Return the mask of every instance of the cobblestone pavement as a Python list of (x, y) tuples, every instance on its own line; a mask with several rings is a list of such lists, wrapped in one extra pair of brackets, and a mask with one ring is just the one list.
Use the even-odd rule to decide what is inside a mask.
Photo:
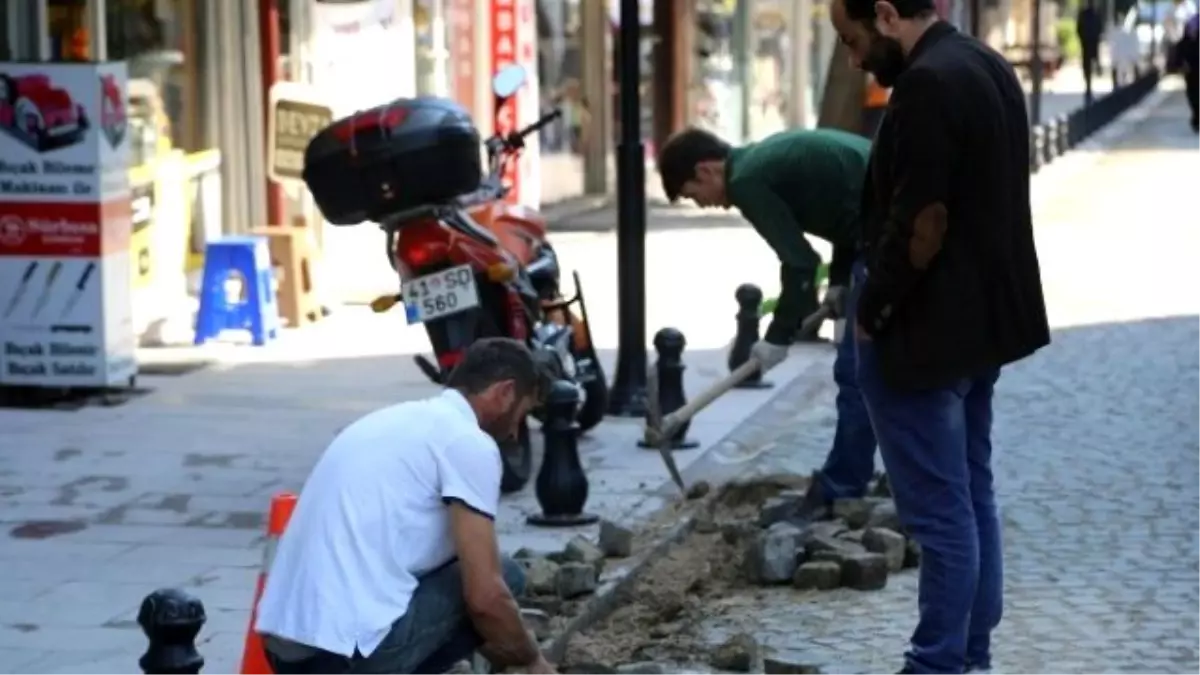
[[(1193, 192), (1200, 161), (1195, 135), (1187, 129), (1184, 98), (1176, 91), (1098, 162), (1057, 182), (1049, 194), (1044, 184), (1035, 219), (1054, 336), (1053, 345), (1003, 373), (996, 398), (995, 465), (1006, 536), (1006, 614), (996, 636), (995, 669), (1007, 672), (1198, 672), (1198, 545), (1198, 313), (1196, 254), (1198, 247)], [(895, 672), (916, 619), (915, 572), (894, 575), (885, 591), (866, 593), (842, 590), (816, 596), (774, 589), (730, 598), (707, 625), (715, 640), (735, 630), (749, 630), (778, 651), (838, 671)], [(811, 470), (825, 455), (834, 418), (831, 390), (766, 454), (758, 471)]]

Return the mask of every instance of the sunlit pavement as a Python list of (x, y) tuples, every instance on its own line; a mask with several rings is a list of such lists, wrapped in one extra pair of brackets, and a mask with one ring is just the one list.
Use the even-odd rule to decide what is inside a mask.
[[(1189, 636), (1195, 662), (1196, 477), (1196, 236), (1190, 192), (1197, 171), (1195, 145), (1176, 95), (1111, 154), (1038, 176), (1039, 242), (1055, 326), (1086, 328), (1058, 333), (1055, 346), (1005, 376), (998, 423), (999, 471), (1009, 500), (1010, 552), (1014, 598), (1001, 665), (1016, 670), (1074, 669), (1075, 660), (1032, 660), (1023, 640), (1044, 632), (1044, 611), (1025, 602), (1026, 594), (1064, 604), (1059, 611), (1096, 617), (1094, 625), (1076, 620), (1082, 635), (1162, 636), (1166, 667), (1188, 663), (1179, 641)], [(157, 586), (182, 585), (201, 595), (210, 613), (203, 646), (210, 673), (235, 670), (261, 555), (261, 523), (271, 494), (298, 487), (328, 438), (356, 416), (374, 407), (434, 392), (405, 356), (428, 348), (420, 327), (405, 327), (400, 313), (373, 317), (362, 308), (346, 308), (329, 320), (266, 349), (239, 347), (204, 349), (222, 363), (182, 377), (143, 377), (153, 393), (122, 406), (66, 412), (0, 411), (0, 518), (6, 530), (33, 519), (80, 523), (82, 530), (38, 540), (3, 538), (0, 555), (0, 670), (16, 672), (130, 672), (144, 645), (132, 617), (140, 597)], [(723, 349), (734, 331), (734, 287), (748, 281), (774, 292), (779, 269), (766, 245), (735, 218), (653, 209), (659, 226), (647, 238), (648, 333), (670, 324), (688, 335), (688, 390), (694, 393), (726, 372)], [(692, 432), (707, 448), (756, 411), (786, 425), (802, 413), (806, 421), (776, 445), (797, 469), (808, 471), (828, 444), (829, 348), (798, 349), (772, 376), (776, 390), (733, 393), (697, 419)], [(880, 668), (894, 667), (912, 607), (911, 585), (899, 578), (885, 594), (837, 599), (810, 608), (828, 630), (793, 617), (763, 615), (762, 631), (777, 625), (789, 641), (818, 637), (852, 646)], [(635, 448), (638, 420), (607, 420), (581, 447), (593, 486), (588, 508), (606, 516), (634, 521), (663, 502), (665, 475), (656, 454)], [(572, 233), (554, 238), (565, 268), (580, 270), (596, 339), (610, 365), (616, 338), (616, 248), (612, 234)], [(1161, 631), (1163, 620), (1130, 618), (1120, 592), (1079, 605), (1039, 567), (1048, 559), (1100, 589), (1133, 584), (1148, 612), (1169, 617), (1177, 632)], [(506, 499), (501, 521), (504, 548), (557, 546), (567, 534), (532, 531), (521, 516), (538, 509), (530, 489)], [(1108, 670), (1117, 654), (1063, 645), (1090, 667)], [(389, 280), (381, 251), (344, 270)], [(811, 385), (818, 399), (769, 400), (792, 380)], [(854, 635), (876, 634), (867, 645), (833, 629), (854, 625)], [(1126, 648), (1121, 664), (1141, 653), (1115, 639), (1113, 649)], [(698, 463), (696, 450), (679, 454), (682, 465)], [(1158, 323), (1127, 323), (1159, 316), (1183, 316)]]

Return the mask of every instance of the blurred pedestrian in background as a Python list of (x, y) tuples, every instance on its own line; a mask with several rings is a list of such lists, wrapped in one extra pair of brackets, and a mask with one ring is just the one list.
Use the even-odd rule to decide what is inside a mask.
[(1192, 14), (1185, 24), (1180, 38), (1173, 47), (1171, 62), (1172, 69), (1181, 73), (1185, 82), (1187, 99), (1190, 109), (1190, 123), (1193, 131), (1200, 132), (1200, 76), (1200, 15)]
[(1077, 16), (1076, 29), (1081, 46), (1082, 66), (1085, 82), (1085, 105), (1089, 105), (1093, 99), (1092, 79), (1095, 72), (1099, 70), (1099, 49), (1103, 33), (1103, 20), (1095, 6), (1094, 0), (1087, 0), (1086, 4), (1080, 9)]

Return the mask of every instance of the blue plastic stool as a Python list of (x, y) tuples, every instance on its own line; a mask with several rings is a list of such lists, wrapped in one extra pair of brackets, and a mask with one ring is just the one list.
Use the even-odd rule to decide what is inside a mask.
[[(255, 236), (226, 237), (208, 243), (206, 247), (199, 311), (196, 322), (194, 344), (199, 345), (218, 336), (225, 330), (249, 330), (255, 346), (262, 346), (277, 337), (280, 326), (279, 312), (273, 284), (273, 272), (266, 238)], [(234, 271), (244, 278), (246, 299), (242, 302), (230, 302), (224, 285)]]

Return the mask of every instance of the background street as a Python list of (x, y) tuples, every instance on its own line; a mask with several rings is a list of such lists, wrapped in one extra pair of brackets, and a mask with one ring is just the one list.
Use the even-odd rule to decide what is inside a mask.
[[(997, 670), (1016, 672), (1197, 671), (1198, 313), (1194, 180), (1200, 165), (1179, 91), (1142, 119), (1127, 122), (1114, 150), (1092, 155), (1086, 148), (1049, 166), (1035, 178), (1035, 224), (1055, 337), (1053, 345), (1006, 372), (997, 395), (996, 465), (1006, 525), (1009, 603), (997, 642)], [(405, 327), (400, 314), (370, 316), (361, 307), (341, 310), (331, 320), (264, 350), (220, 346), (200, 353), (221, 361), (206, 370), (177, 377), (147, 376), (140, 381), (153, 392), (122, 406), (65, 412), (0, 410), (6, 452), (0, 456), (0, 672), (130, 672), (145, 645), (134, 616), (141, 597), (158, 586), (182, 585), (204, 599), (209, 617), (201, 647), (210, 673), (236, 670), (260, 561), (263, 520), (271, 494), (299, 488), (322, 447), (342, 426), (373, 407), (434, 392), (406, 356), (428, 348), (421, 329)], [(677, 326), (688, 336), (688, 390), (693, 393), (725, 373), (724, 349), (734, 329), (733, 288), (746, 281), (777, 289), (777, 264), (764, 243), (734, 217), (655, 207), (647, 251), (649, 327)], [(703, 448), (679, 454), (691, 476), (717, 465), (808, 472), (822, 459), (832, 436), (831, 348), (801, 347), (771, 377), (775, 390), (735, 392), (699, 417), (692, 432)], [(880, 672), (894, 671), (915, 615), (915, 575), (898, 574), (881, 593), (837, 591), (810, 598), (785, 589), (731, 600), (733, 610), (710, 625), (714, 639), (735, 628), (751, 630), (777, 650)], [(588, 509), (632, 524), (663, 504), (666, 476), (655, 453), (635, 448), (638, 420), (607, 420), (582, 445), (592, 489)], [(584, 231), (554, 235), (565, 267), (581, 272), (598, 342), (610, 364), (616, 333), (615, 239), (612, 233)], [(538, 506), (530, 488), (505, 500), (501, 546), (551, 549), (572, 533), (533, 531), (522, 520)], [(359, 267), (387, 285), (388, 273), (380, 253)], [(148, 359), (172, 360), (181, 354), (161, 351)]]

